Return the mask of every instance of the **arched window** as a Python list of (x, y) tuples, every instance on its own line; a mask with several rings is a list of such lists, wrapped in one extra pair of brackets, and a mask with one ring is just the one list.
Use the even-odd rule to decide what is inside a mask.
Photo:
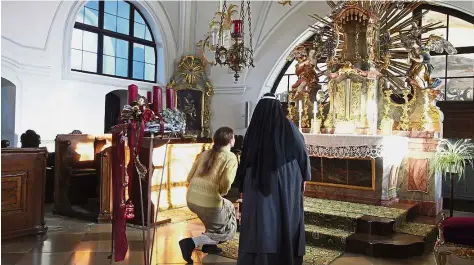
[[(443, 93), (444, 91), (443, 100), (452, 101), (458, 101), (473, 100), (474, 88), (474, 43), (470, 36), (474, 36), (474, 17), (468, 15), (464, 13), (450, 8), (425, 4), (413, 12), (416, 14), (425, 10), (430, 10), (426, 16), (419, 22), (423, 24), (437, 22), (442, 22), (442, 28), (435, 30), (421, 36), (426, 38), (430, 34), (435, 34), (441, 36), (446, 39), (454, 45), (458, 51), (457, 55), (437, 54), (432, 52), (431, 62), (434, 67), (434, 70), (431, 76), (434, 78), (439, 78), (444, 82)], [(285, 102), (288, 92), (297, 79), (295, 72), (296, 61), (288, 61), (275, 81), (271, 91), (280, 95), (280, 99)], [(320, 84), (324, 84), (325, 76), (319, 79)], [(326, 64), (319, 64), (319, 68), (323, 67)]]
[(141, 12), (129, 2), (119, 0), (117, 1), (89, 1), (82, 7), (77, 15), (74, 26), (71, 45), (71, 70), (120, 78), (152, 82), (156, 82), (156, 46), (153, 35)]
[(474, 35), (474, 17), (459, 11), (444, 7), (429, 5), (423, 5), (414, 13), (426, 10), (431, 10), (423, 18), (421, 22), (423, 24), (435, 22), (441, 22), (443, 27), (432, 32), (422, 35), (427, 38), (429, 34), (435, 34), (441, 36), (449, 41), (458, 51), (457, 55), (452, 55), (431, 53), (431, 62), (434, 67), (431, 77), (440, 78), (444, 83), (444, 100), (449, 101), (460, 101), (473, 100), (474, 88), (474, 42), (471, 40)]

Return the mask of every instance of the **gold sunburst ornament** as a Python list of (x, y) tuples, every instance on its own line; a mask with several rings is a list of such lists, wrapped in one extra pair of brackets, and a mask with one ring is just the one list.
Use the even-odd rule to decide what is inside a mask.
[(184, 81), (188, 84), (193, 85), (196, 83), (196, 79), (202, 79), (204, 75), (204, 69), (202, 64), (199, 59), (193, 56), (186, 56), (180, 63), (178, 67), (180, 77), (184, 79)]

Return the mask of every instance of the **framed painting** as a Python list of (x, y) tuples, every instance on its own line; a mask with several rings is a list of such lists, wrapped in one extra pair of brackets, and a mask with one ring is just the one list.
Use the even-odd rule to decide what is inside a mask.
[(184, 113), (186, 118), (186, 134), (201, 134), (203, 127), (203, 111), (204, 99), (203, 92), (199, 90), (187, 89), (181, 90), (176, 90), (176, 100), (177, 102), (176, 107)]

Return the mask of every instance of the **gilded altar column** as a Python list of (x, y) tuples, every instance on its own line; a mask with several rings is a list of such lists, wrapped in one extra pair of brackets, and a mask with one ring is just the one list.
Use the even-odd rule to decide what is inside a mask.
[(310, 103), (311, 104), (309, 100), (309, 92), (305, 92), (305, 93), (303, 97), (303, 112), (301, 124), (302, 124), (302, 128), (310, 128), (309, 107)]
[(423, 107), (423, 113), (420, 121), (419, 128), (420, 131), (432, 131), (434, 130), (433, 125), (433, 123), (429, 114), (430, 106), (430, 102), (429, 93), (428, 89), (423, 89), (422, 92), (424, 102)]
[(390, 135), (392, 134), (393, 126), (393, 120), (390, 115), (390, 108), (391, 110), (390, 103), (391, 99), (390, 98), (391, 94), (391, 90), (384, 90), (384, 110), (380, 126), (380, 129), (383, 135)]
[(367, 83), (367, 95), (368, 93), (367, 100), (367, 110), (368, 130), (368, 134), (377, 134), (378, 122), (378, 109), (376, 88), (376, 84), (375, 80), (368, 80)]
[(329, 85), (329, 101), (330, 107), (329, 112), (327, 116), (327, 118), (323, 126), (330, 130), (334, 129), (335, 113), (335, 106), (334, 102), (335, 94), (334, 89), (335, 91), (335, 85), (333, 81), (330, 81), (328, 85)]
[(402, 107), (402, 114), (400, 124), (400, 129), (403, 131), (409, 131), (411, 126), (410, 122), (409, 113), (408, 115), (409, 109), (409, 104), (408, 95), (410, 94), (410, 90), (406, 89), (404, 90), (403, 91), (403, 98), (404, 96), (405, 103)]

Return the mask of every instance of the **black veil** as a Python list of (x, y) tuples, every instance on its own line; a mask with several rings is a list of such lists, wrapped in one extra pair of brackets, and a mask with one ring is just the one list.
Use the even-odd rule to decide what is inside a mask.
[(248, 169), (251, 168), (251, 175), (254, 180), (255, 186), (254, 188), (258, 188), (264, 196), (268, 196), (271, 192), (271, 182), (275, 181), (271, 174), (281, 166), (293, 160), (298, 157), (297, 139), (293, 129), (282, 108), (281, 104), (272, 93), (266, 93), (258, 103), (255, 109), (245, 135), (242, 153), (236, 179), (240, 182), (241, 186), (240, 191), (242, 192), (244, 179)]

